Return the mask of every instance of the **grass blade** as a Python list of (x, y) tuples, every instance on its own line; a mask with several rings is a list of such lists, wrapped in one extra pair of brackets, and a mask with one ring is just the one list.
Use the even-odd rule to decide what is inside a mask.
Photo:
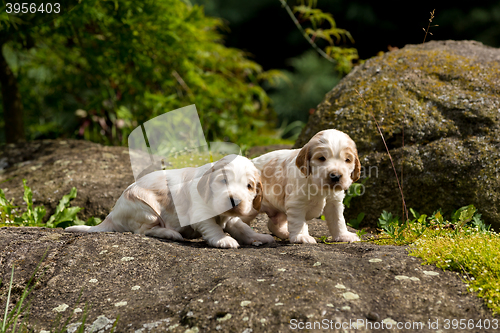
[(8, 312), (8, 308), (10, 301), (11, 291), (13, 282), (14, 270), (14, 266), (13, 264), (11, 276), (8, 293), (6, 305), (3, 322), (2, 323), (2, 332), (5, 332), (5, 327), (7, 319)]

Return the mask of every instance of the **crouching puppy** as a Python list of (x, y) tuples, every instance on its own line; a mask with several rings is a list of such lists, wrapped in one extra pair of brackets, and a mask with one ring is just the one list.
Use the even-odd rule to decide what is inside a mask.
[[(127, 231), (139, 234), (180, 241), (186, 238), (203, 237), (209, 245), (222, 248), (238, 248), (240, 244), (251, 244), (256, 241), (263, 243), (271, 243), (275, 241), (271, 235), (259, 234), (241, 220), (240, 217), (256, 216), (260, 208), (262, 197), (260, 174), (251, 161), (244, 157), (230, 154), (213, 165), (209, 163), (198, 168), (191, 168), (155, 171), (144, 176), (128, 187), (120, 197), (111, 212), (102, 223), (96, 226), (75, 226), (67, 228), (66, 231), (79, 232), (104, 232), (108, 231), (121, 232)], [(226, 235), (224, 231), (228, 232), (232, 237)]]
[(283, 239), (289, 238), (291, 243), (316, 243), (315, 239), (309, 235), (306, 221), (324, 214), (328, 228), (335, 241), (344, 241), (351, 242), (360, 240), (357, 235), (348, 231), (343, 216), (345, 192), (353, 182), (359, 179), (361, 166), (358, 158), (356, 146), (347, 134), (337, 130), (330, 129), (317, 133), (302, 149), (273, 151), (252, 160), (261, 173), (264, 196), (261, 210), (267, 213), (270, 219), (268, 223), (269, 230), (275, 235)]

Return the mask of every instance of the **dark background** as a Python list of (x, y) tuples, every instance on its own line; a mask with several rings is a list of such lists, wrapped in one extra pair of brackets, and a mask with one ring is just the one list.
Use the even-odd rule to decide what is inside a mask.
[[(422, 29), (427, 27), (431, 11), (435, 8), (435, 18), (433, 23), (440, 26), (431, 28), (432, 36), (428, 36), (427, 40), (476, 40), (488, 45), (498, 47), (500, 42), (500, 1), (428, 1), (424, 0), (408, 2), (402, 1), (337, 0), (317, 0), (317, 7), (326, 12), (332, 13), (338, 27), (348, 30), (356, 41), (353, 45), (358, 50), (361, 60), (375, 56), (380, 51), (387, 51), (389, 45), (401, 48), (405, 45), (422, 43), (425, 34)], [(255, 60), (266, 69), (288, 67), (286, 59), (300, 55), (311, 47), (303, 38), (278, 0), (258, 0), (246, 1), (224, 0), (195, 0), (194, 3), (203, 4), (207, 15), (221, 17), (228, 22), (230, 31), (226, 32), (226, 45), (243, 49), (253, 54)], [(288, 1), (290, 6), (297, 2)]]

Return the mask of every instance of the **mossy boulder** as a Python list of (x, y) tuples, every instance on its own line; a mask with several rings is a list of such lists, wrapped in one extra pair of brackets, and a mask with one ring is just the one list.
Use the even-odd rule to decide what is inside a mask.
[(365, 185), (365, 195), (353, 199), (351, 208), (347, 210), (347, 217), (352, 218), (362, 211), (367, 214), (365, 222), (374, 226), (377, 217), (384, 210), (402, 214), (402, 201), (392, 166), (374, 120), (378, 122), (392, 156), (399, 177), (402, 182), (406, 205), (422, 213), (431, 213), (441, 207), (445, 215), (465, 205), (474, 204), (482, 214), (484, 219), (498, 229), (500, 225), (500, 135), (500, 50), (474, 41), (440, 41), (417, 45), (410, 45), (371, 59), (356, 68), (333, 89), (310, 117), (309, 121), (296, 142), (296, 147), (301, 147), (318, 131), (330, 128), (336, 128), (349, 134), (357, 144), (364, 170), (364, 176), (370, 176)]

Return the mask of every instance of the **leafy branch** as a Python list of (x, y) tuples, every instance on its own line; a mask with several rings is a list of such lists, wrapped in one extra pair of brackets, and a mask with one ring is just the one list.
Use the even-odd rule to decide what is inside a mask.
[[(353, 61), (359, 58), (357, 50), (353, 48), (344, 48), (334, 45), (341, 41), (346, 42), (346, 37), (354, 44), (354, 40), (349, 32), (344, 29), (337, 28), (333, 17), (330, 13), (326, 13), (317, 8), (313, 8), (316, 4), (316, 0), (309, 0), (307, 5), (301, 0), (301, 5), (293, 7), (293, 11), (285, 0), (279, 0), (300, 32), (313, 48), (323, 57), (329, 61), (336, 64), (337, 68), (342, 74), (346, 74), (351, 70)], [(323, 51), (315, 42), (316, 38), (325, 40), (329, 45)], [(311, 23), (312, 28), (303, 28), (301, 24), (294, 13), (299, 13), (299, 17), (302, 21)], [(324, 23), (328, 23), (330, 27), (325, 29), (319, 27)]]

